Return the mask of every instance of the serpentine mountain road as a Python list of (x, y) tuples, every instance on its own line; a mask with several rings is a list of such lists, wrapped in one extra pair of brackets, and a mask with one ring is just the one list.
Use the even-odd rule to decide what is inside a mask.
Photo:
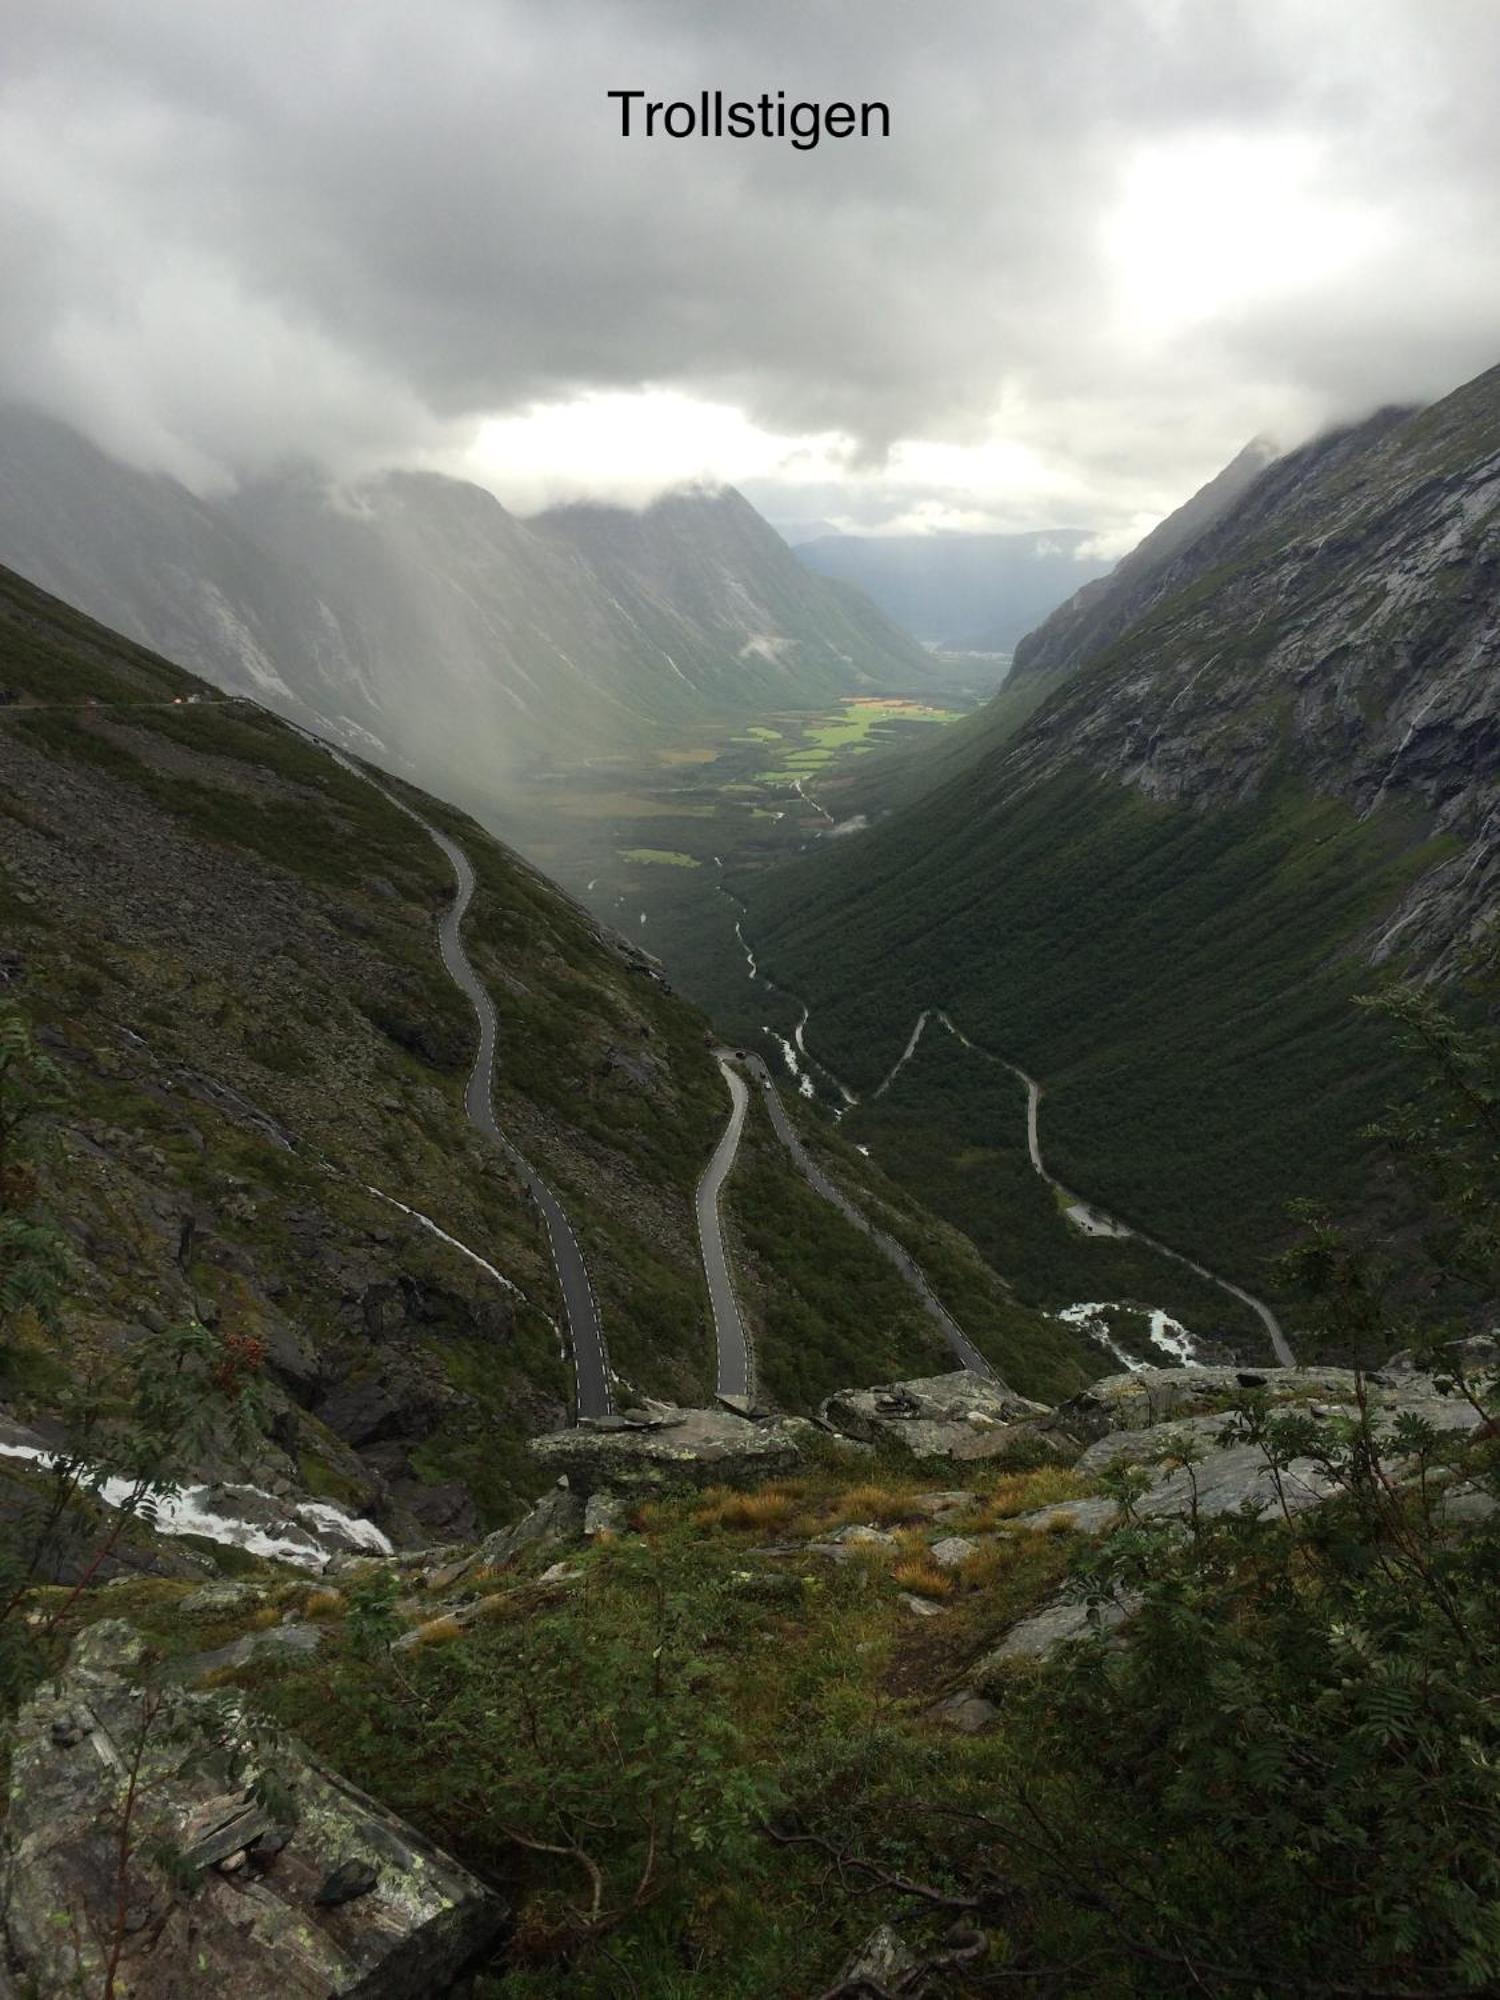
[[(464, 949), (460, 927), (475, 890), (475, 874), (464, 850), (330, 742), (290, 722), (289, 727), (416, 822), (444, 854), (455, 874), (456, 894), (439, 923), (439, 947), (446, 971), (473, 1006), (480, 1028), (479, 1046), (466, 1088), (465, 1107), (471, 1123), (505, 1155), (542, 1215), (564, 1302), (574, 1362), (576, 1413), (581, 1420), (613, 1414), (611, 1377), (603, 1331), (581, 1249), (565, 1211), (548, 1184), (499, 1126), (492, 1106), (498, 1026), (493, 1004)], [(753, 1354), (730, 1278), (719, 1205), (722, 1187), (735, 1163), (749, 1097), (727, 1051), (716, 1051), (731, 1097), (731, 1116), (696, 1190), (696, 1212), (716, 1339), (716, 1389), (720, 1395), (753, 1395)], [(963, 1367), (991, 1377), (994, 1370), (937, 1299), (916, 1262), (896, 1240), (875, 1226), (811, 1159), (786, 1114), (772, 1077), (760, 1057), (746, 1054), (739, 1059), (758, 1080), (774, 1130), (811, 1187), (871, 1239), (913, 1289)], [(257, 708), (253, 698), (231, 696), (128, 704), (46, 704), (81, 708), (116, 707), (218, 706), (240, 701)], [(1266, 1317), (1270, 1316), (1247, 1294), (1237, 1293)], [(8, 712), (24, 714), (33, 704), (18, 704)]]
[(465, 1107), (471, 1123), (505, 1155), (543, 1217), (563, 1299), (574, 1361), (576, 1414), (579, 1419), (607, 1417), (613, 1413), (611, 1377), (602, 1327), (582, 1253), (565, 1211), (547, 1183), (498, 1125), (493, 1108), (494, 1075), (498, 1028), (494, 1006), (465, 951), (460, 928), (475, 888), (474, 871), (463, 849), (336, 748), (307, 732), (299, 732), (420, 825), (447, 858), (456, 878), (456, 894), (439, 923), (439, 947), (446, 971), (470, 1002), (479, 1021), (480, 1043), (466, 1088)]
[(720, 1202), (723, 1185), (735, 1162), (749, 1100), (748, 1086), (731, 1064), (728, 1050), (715, 1052), (732, 1100), (727, 1125), (699, 1182), (695, 1198), (697, 1222), (715, 1332), (717, 1361), (716, 1392), (721, 1396), (752, 1397), (755, 1372), (752, 1351), (733, 1288), (723, 1238)]
[[(1084, 1233), (1129, 1237), (1190, 1270), (1250, 1308), (1262, 1322), (1279, 1366), (1296, 1367), (1296, 1359), (1279, 1320), (1269, 1305), (1250, 1292), (1147, 1233), (1109, 1216), (1063, 1186), (1044, 1164), (1039, 1135), (1039, 1110), (1043, 1087), (1023, 1069), (970, 1041), (943, 1010), (923, 1010), (896, 1070), (910, 1057), (931, 1014), (969, 1051), (1007, 1070), (1023, 1084), (1027, 1093), (1027, 1145), (1032, 1168), (1068, 1205), (1067, 1214)], [(880, 1087), (881, 1091), (895, 1075), (895, 1068)]]
[(577, 1416), (595, 1418), (611, 1415), (613, 1406), (610, 1375), (601, 1324), (581, 1250), (564, 1209), (543, 1178), (501, 1129), (494, 1115), (493, 1099), (497, 1020), (492, 1002), (466, 954), (461, 939), (461, 923), (476, 884), (472, 868), (464, 851), (437, 829), (419, 820), (453, 866), (458, 891), (439, 925), (440, 950), (449, 975), (470, 1000), (480, 1023), (480, 1044), (466, 1090), (466, 1109), (471, 1122), (504, 1153), (542, 1214), (565, 1305), (575, 1368)]
[[(297, 735), (374, 789), (419, 825), (442, 851), (456, 874), (456, 895), (439, 924), (439, 945), (446, 971), (471, 1002), (480, 1025), (480, 1044), (466, 1089), (465, 1104), (471, 1123), (505, 1155), (542, 1215), (564, 1303), (574, 1363), (576, 1413), (579, 1418), (599, 1418), (613, 1414), (611, 1378), (603, 1332), (582, 1253), (567, 1215), (547, 1183), (498, 1125), (493, 1106), (497, 1021), (492, 1001), (463, 949), (461, 923), (476, 886), (473, 870), (464, 851), (333, 744), (280, 716)], [(130, 703), (8, 704), (0, 707), (0, 716), (22, 716), (40, 707), (78, 709), (85, 712), (109, 708), (213, 707), (238, 703), (260, 708), (253, 698), (238, 696), (203, 697)]]
[(786, 1114), (774, 1080), (760, 1056), (745, 1053), (738, 1058), (760, 1084), (766, 1108), (776, 1134), (809, 1184), (822, 1198), (837, 1208), (854, 1226), (866, 1234), (915, 1291), (924, 1310), (933, 1319), (962, 1367), (992, 1379), (995, 1371), (932, 1292), (919, 1266), (899, 1242), (875, 1226), (811, 1159)]

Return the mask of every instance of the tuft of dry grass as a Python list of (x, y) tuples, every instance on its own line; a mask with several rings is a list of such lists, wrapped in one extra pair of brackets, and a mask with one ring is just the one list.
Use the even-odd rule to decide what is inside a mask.
[(464, 1627), (455, 1616), (445, 1614), (430, 1620), (416, 1627), (411, 1634), (411, 1643), (414, 1647), (446, 1643), (463, 1636)]
[(480, 1597), (472, 1602), (468, 1609), (468, 1617), (471, 1622), (502, 1618), (514, 1608), (515, 1593), (509, 1590), (502, 1589)]
[(798, 1497), (778, 1487), (770, 1487), (754, 1492), (716, 1489), (707, 1493), (693, 1517), (699, 1526), (760, 1531), (784, 1527), (800, 1513), (801, 1503)]
[(918, 1511), (913, 1508), (911, 1494), (878, 1484), (870, 1483), (851, 1488), (835, 1501), (832, 1511), (822, 1525), (828, 1527), (856, 1523), (867, 1523), (878, 1526), (889, 1526), (912, 1520)]
[(329, 1586), (312, 1589), (302, 1602), (301, 1609), (304, 1617), (311, 1619), (326, 1618), (341, 1615), (345, 1608), (345, 1600), (342, 1592)]
[(942, 1599), (952, 1595), (957, 1584), (954, 1575), (938, 1568), (930, 1559), (922, 1556), (908, 1556), (897, 1562), (891, 1572), (892, 1580), (902, 1589), (926, 1598)]
[(1028, 1472), (1003, 1475), (983, 1500), (977, 1523), (983, 1527), (1064, 1501), (1081, 1497), (1088, 1491), (1088, 1482), (1069, 1467), (1045, 1466)]
[(956, 1573), (965, 1590), (977, 1590), (992, 1587), (1003, 1573), (1012, 1566), (1015, 1555), (1015, 1539), (982, 1544), (963, 1560)]

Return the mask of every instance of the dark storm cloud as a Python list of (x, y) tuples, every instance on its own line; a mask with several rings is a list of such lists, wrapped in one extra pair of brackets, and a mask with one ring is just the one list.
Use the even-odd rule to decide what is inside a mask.
[[(1360, 401), (1431, 394), (1500, 355), (1500, 300), (1490, 254), (1500, 223), (1492, 110), (1500, 15), (1490, 0), (1049, 0), (424, 0), (309, 6), (306, 0), (11, 0), (0, 105), (0, 389), (70, 415), (112, 447), (205, 484), (288, 450), (353, 465), (457, 442), (480, 414), (593, 389), (665, 384), (733, 403), (780, 433), (843, 432), (866, 458), (902, 437), (964, 439), (998, 416), (1082, 489), (1147, 464), (1166, 487), (1271, 417), (1308, 422)], [(1132, 321), (1120, 239), (1111, 233), (1140, 158), (1155, 155), (1163, 210), (1174, 210), (1173, 150), (1221, 142), (1302, 160), (1335, 231), (1344, 205), (1360, 254), (1346, 264), (1312, 246), (1281, 271), (1275, 238), (1245, 237), (1243, 284), (1234, 283), (1239, 204), (1217, 241), (1212, 212), (1177, 219), (1176, 266), (1202, 252), (1217, 274), (1204, 314)], [(694, 97), (703, 88), (888, 102), (893, 136), (799, 153), (771, 142), (623, 141), (609, 89)]]

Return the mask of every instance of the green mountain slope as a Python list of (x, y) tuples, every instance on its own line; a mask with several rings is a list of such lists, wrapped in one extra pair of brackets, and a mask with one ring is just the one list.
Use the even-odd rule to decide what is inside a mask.
[[(189, 1315), (265, 1349), (277, 1405), (265, 1459), (238, 1471), (372, 1508), (399, 1538), (442, 1532), (500, 1512), (535, 1474), (518, 1452), (522, 1437), (566, 1420), (571, 1390), (554, 1268), (541, 1222), (514, 1173), (470, 1127), (462, 1103), (476, 1034), (469, 1006), (442, 968), (434, 924), (454, 893), (450, 866), (418, 824), (375, 786), (266, 712), (215, 692), (10, 575), (0, 573), (0, 1001), (18, 1003), (62, 1068), (68, 1093), (56, 1116), (43, 1196), (75, 1247), (62, 1351), (34, 1328), (3, 1357), (6, 1403), (28, 1417), (54, 1409), (66, 1381), (108, 1368), (144, 1328)], [(642, 1393), (703, 1401), (713, 1386), (713, 1338), (701, 1276), (692, 1195), (729, 1109), (705, 1020), (666, 988), (649, 962), (453, 808), (403, 789), (415, 809), (461, 844), (478, 877), (465, 943), (499, 1013), (498, 1119), (562, 1200), (580, 1242), (624, 1401)], [(847, 1253), (835, 1352), (864, 1340), (873, 1373), (941, 1366), (930, 1332), (889, 1291), (887, 1265), (861, 1244)], [(974, 1335), (1005, 1369), (1009, 1345), (1044, 1374), (1078, 1349), (1069, 1332), (1016, 1308), (967, 1243), (891, 1192), (912, 1237), (941, 1233), (975, 1305)], [(797, 1256), (769, 1255), (751, 1306), (772, 1386), (820, 1379), (816, 1356), (779, 1376), (772, 1315), (812, 1347), (826, 1336)], [(795, 1199), (796, 1173), (770, 1158), (756, 1170)]]
[(1049, 1165), (1120, 1215), (1252, 1284), (1285, 1232), (1284, 1203), (1302, 1193), (1370, 1203), (1380, 1197), (1354, 1159), (1353, 1133), (1386, 1094), (1384, 1045), (1349, 997), (1404, 965), (1452, 975), (1490, 924), (1500, 889), (1500, 689), (1493, 669), (1500, 623), (1500, 370), (1413, 418), (1388, 416), (1276, 462), (1177, 557), (1172, 585), (1021, 724), (997, 706), (966, 734), (965, 767), (891, 820), (805, 864), (742, 884), (752, 909), (747, 928), (769, 973), (811, 1002), (810, 1046), (858, 1089), (871, 1086), (897, 1057), (921, 1007), (944, 1005), (972, 1038), (1040, 1077)]

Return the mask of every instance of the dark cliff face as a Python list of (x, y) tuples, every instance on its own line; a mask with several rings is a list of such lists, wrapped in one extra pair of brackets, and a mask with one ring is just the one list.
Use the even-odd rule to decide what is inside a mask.
[(1500, 893), (1500, 369), (1422, 413), (1385, 412), (1276, 461), (1169, 560), (1119, 584), (1117, 601), (1097, 614), (1091, 639), (1078, 633), (1074, 675), (1016, 742), (995, 780), (1010, 790), (1070, 762), (1123, 782), (1151, 799), (1208, 806), (1252, 801), (1286, 773), (1365, 816), (1404, 806), (1453, 847), (1451, 857), (1424, 875), (1366, 943), (1380, 960), (1398, 940), (1425, 962), (1445, 963), (1476, 934)]
[(1016, 646), (1011, 684), (1033, 678), (1060, 677), (1079, 668), (1122, 633), (1170, 587), (1180, 559), (1208, 528), (1243, 496), (1276, 457), (1275, 447), (1259, 438), (1246, 446), (1219, 474), (1160, 524), (1106, 576), (1089, 581)]

